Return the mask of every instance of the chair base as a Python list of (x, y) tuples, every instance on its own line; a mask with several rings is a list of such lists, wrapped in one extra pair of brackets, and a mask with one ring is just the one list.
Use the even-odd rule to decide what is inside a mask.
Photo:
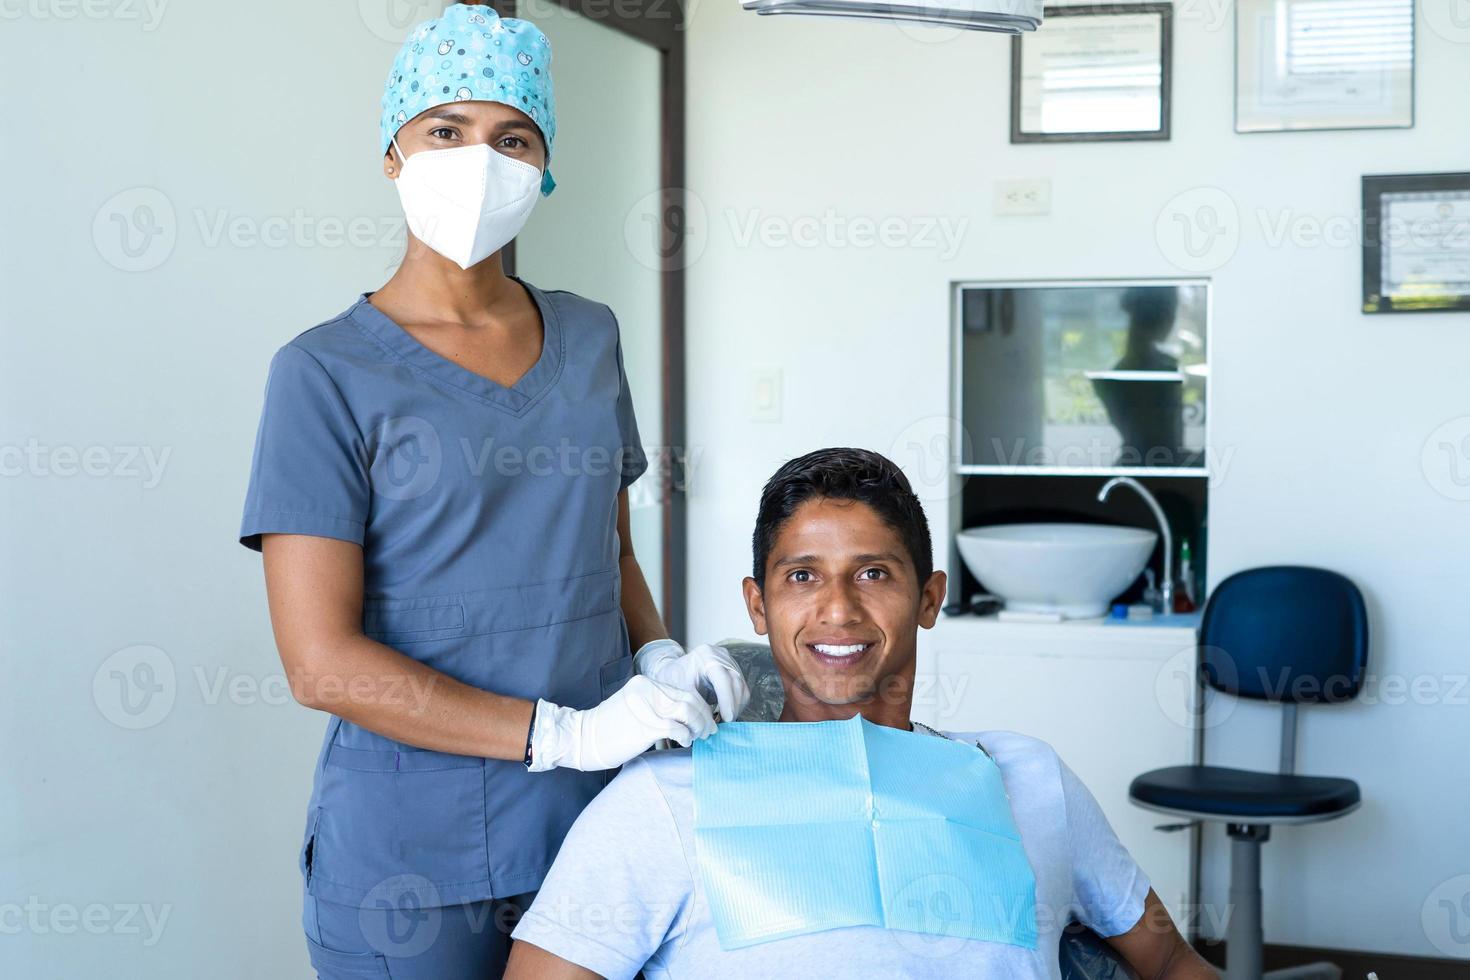
[(1262, 899), (1260, 885), (1261, 846), (1270, 839), (1271, 826), (1262, 824), (1231, 823), (1225, 828), (1231, 843), (1231, 876), (1229, 890), (1230, 909), (1227, 930), (1225, 980), (1341, 980), (1342, 970), (1334, 964), (1323, 962), (1288, 967), (1263, 973)]

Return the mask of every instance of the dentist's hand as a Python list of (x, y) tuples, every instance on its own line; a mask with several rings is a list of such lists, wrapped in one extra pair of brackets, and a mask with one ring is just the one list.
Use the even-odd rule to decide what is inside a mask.
[(735, 721), (750, 699), (749, 687), (738, 665), (723, 647), (716, 645), (702, 645), (686, 653), (678, 643), (669, 639), (651, 641), (641, 648), (635, 658), (635, 668), (638, 674), (685, 691), (695, 692), (705, 699), (714, 698), (723, 721)]
[(577, 710), (538, 700), (531, 735), (531, 771), (543, 771), (560, 766), (588, 772), (615, 768), (646, 751), (657, 739), (669, 739), (684, 747), (716, 730), (712, 711), (699, 694), (662, 684), (644, 676), (634, 676), (616, 693), (592, 709)]

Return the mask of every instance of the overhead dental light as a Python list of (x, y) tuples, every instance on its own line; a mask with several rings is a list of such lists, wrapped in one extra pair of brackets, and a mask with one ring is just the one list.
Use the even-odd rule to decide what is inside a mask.
[(865, 18), (918, 23), (1013, 34), (1037, 30), (1043, 19), (1043, 0), (742, 0), (743, 8), (762, 14), (800, 14)]

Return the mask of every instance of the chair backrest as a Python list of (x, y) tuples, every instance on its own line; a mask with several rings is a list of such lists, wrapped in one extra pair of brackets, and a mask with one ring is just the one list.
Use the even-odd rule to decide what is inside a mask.
[(1064, 928), (1059, 944), (1059, 962), (1062, 980), (1138, 980), (1137, 975), (1120, 955), (1095, 933), (1074, 921)]
[(751, 692), (751, 699), (736, 721), (774, 721), (778, 719), (784, 706), (784, 688), (775, 664), (769, 645), (765, 642), (728, 639), (720, 642), (741, 668)]
[(1368, 626), (1364, 601), (1360, 591), (1346, 576), (1324, 569), (1301, 566), (1271, 566), (1240, 571), (1221, 582), (1208, 600), (1200, 628), (1201, 662), (1205, 681), (1216, 689), (1238, 696), (1291, 704), (1347, 701), (1358, 695), (1367, 660)]

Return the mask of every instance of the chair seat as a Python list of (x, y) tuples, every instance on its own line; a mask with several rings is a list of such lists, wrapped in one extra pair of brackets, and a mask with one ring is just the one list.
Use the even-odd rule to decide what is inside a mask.
[(1130, 787), (1130, 798), (1135, 802), (1165, 809), (1217, 815), (1223, 818), (1304, 818), (1332, 816), (1351, 809), (1361, 801), (1359, 787), (1354, 781), (1342, 778), (1289, 775), (1207, 766), (1174, 766), (1151, 771), (1135, 778)]

